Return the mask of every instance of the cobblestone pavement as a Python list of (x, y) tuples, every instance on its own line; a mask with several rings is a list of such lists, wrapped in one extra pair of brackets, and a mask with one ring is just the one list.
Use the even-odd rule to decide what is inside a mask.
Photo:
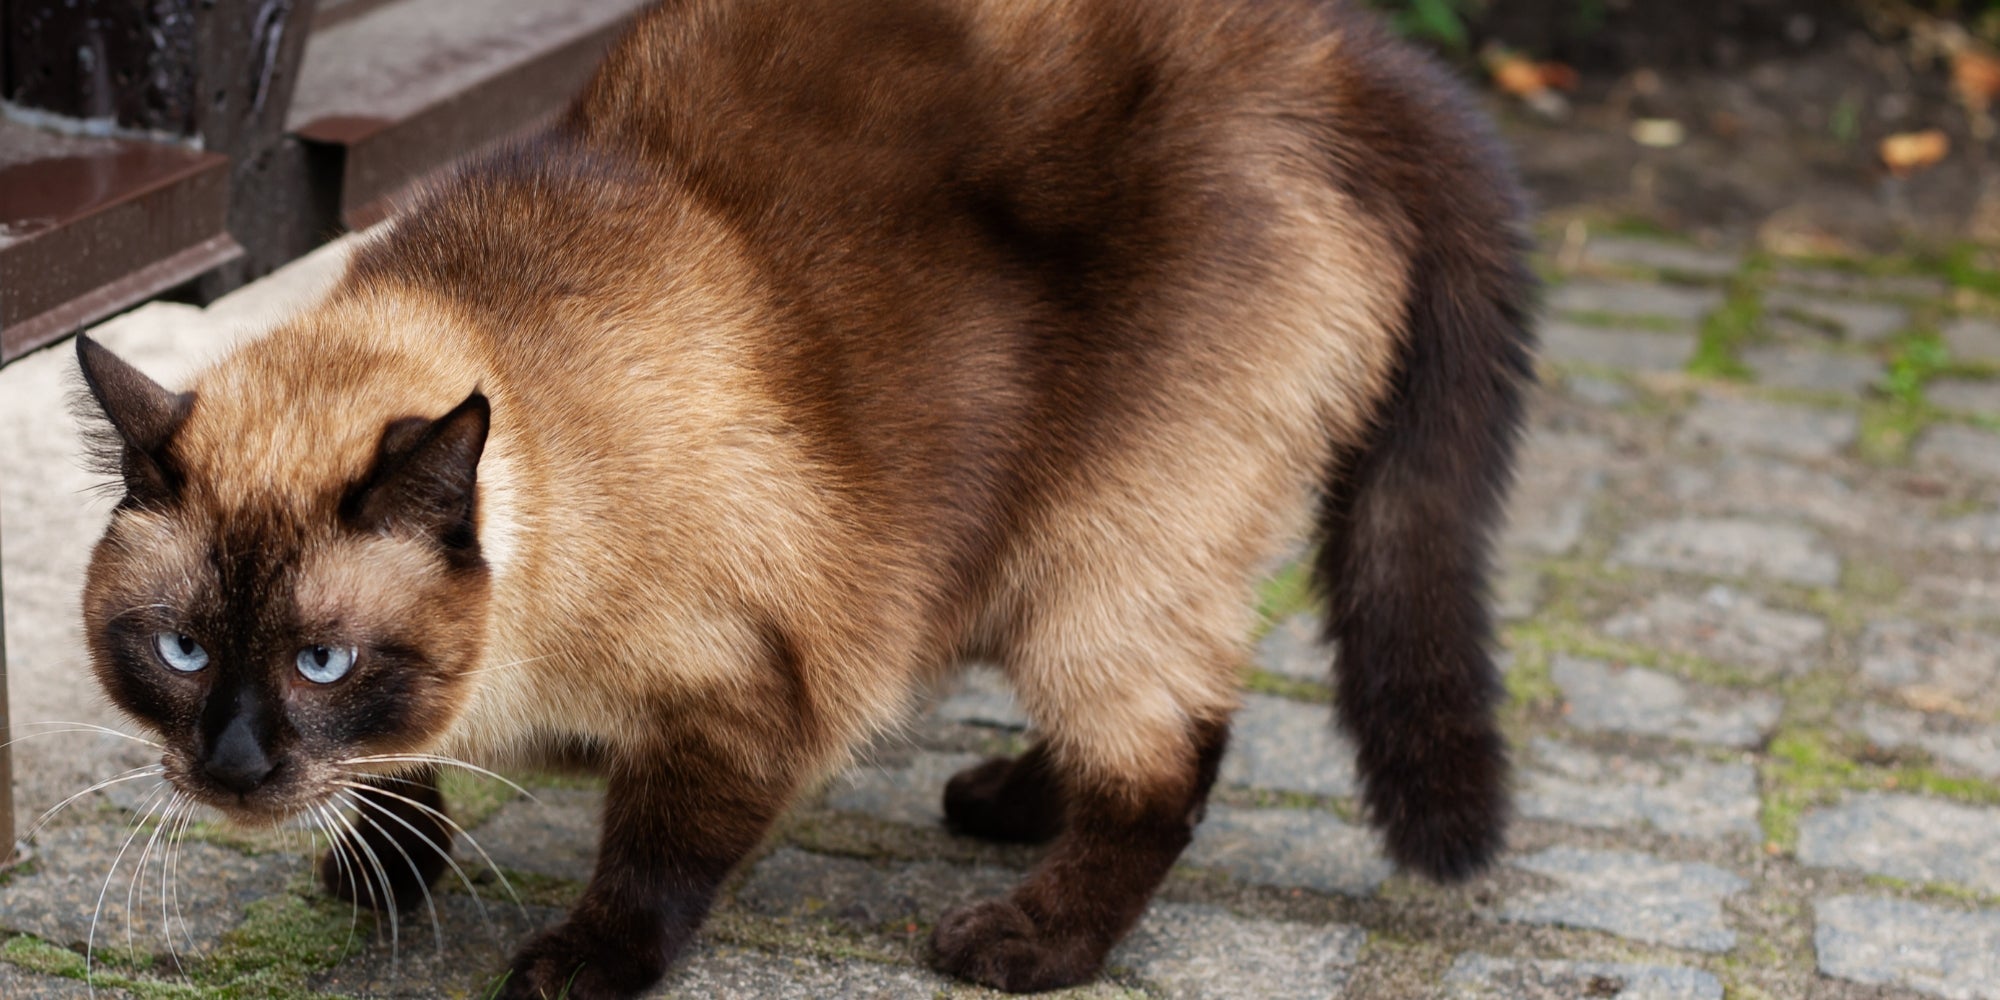
[[(2000, 307), (1994, 275), (1965, 268), (1807, 265), (1623, 235), (1553, 248), (1545, 362), (1498, 583), (1520, 817), (1504, 861), (1469, 884), (1441, 889), (1394, 871), (1358, 819), (1350, 751), (1329, 727), (1325, 663), (1295, 566), (1266, 586), (1267, 614), (1214, 810), (1144, 922), (1085, 996), (1559, 998), (2000, 998)], [(191, 827), (165, 889), (159, 843), (128, 825), (150, 803), (120, 786), (88, 796), (36, 840), (34, 861), (0, 892), (0, 995), (83, 997), (81, 954), (106, 874), (123, 851), (95, 936), (98, 996), (476, 996), (523, 933), (556, 918), (589, 869), (597, 790), (585, 783), (536, 784), (532, 801), (491, 783), (454, 779), (453, 806), (471, 833), (434, 904), (386, 926), (313, 897), (301, 840)], [(657, 997), (975, 996), (925, 970), (922, 942), (945, 907), (1006, 888), (1035, 854), (951, 837), (938, 826), (941, 782), (980, 755), (1020, 748), (1025, 723), (994, 675), (975, 670), (902, 738), (801, 806), (732, 884), (700, 943)], [(7, 575), (37, 609), (74, 599), (10, 551)], [(75, 661), (67, 632), (17, 656), (17, 674)], [(109, 742), (71, 735), (65, 752), (93, 764), (139, 760)]]

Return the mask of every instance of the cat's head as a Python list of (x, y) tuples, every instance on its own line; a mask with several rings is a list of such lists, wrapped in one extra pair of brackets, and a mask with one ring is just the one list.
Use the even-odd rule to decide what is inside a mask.
[(479, 546), (475, 475), (489, 430), (489, 403), (477, 390), (443, 413), (396, 411), (420, 397), (297, 379), (295, 372), (255, 370), (283, 362), (253, 359), (182, 394), (167, 390), (86, 336), (77, 345), (89, 410), (101, 411), (100, 459), (124, 491), (90, 563), (83, 601), (86, 638), (96, 674), (112, 702), (158, 736), (166, 776), (176, 787), (243, 823), (272, 823), (337, 794), (361, 775), (395, 769), (376, 758), (429, 751), (451, 725), (481, 652), (490, 576)]

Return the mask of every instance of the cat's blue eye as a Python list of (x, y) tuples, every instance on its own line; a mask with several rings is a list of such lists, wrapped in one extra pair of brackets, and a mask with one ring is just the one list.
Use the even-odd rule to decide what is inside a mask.
[(308, 680), (321, 684), (333, 683), (346, 675), (354, 664), (356, 651), (351, 647), (310, 646), (300, 650), (296, 658), (297, 670)]
[(162, 661), (172, 670), (183, 673), (194, 673), (204, 668), (209, 661), (209, 655), (204, 648), (187, 635), (176, 632), (159, 632), (154, 638), (154, 646)]

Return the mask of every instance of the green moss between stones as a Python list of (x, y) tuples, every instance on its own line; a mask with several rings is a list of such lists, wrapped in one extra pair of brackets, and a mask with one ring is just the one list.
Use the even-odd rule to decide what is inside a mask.
[(1699, 376), (1737, 381), (1749, 381), (1753, 374), (1740, 357), (1741, 350), (1757, 336), (1764, 311), (1758, 295), (1746, 281), (1739, 280), (1732, 287), (1722, 306), (1710, 313), (1703, 322), (1696, 350), (1686, 367), (1689, 373)]
[(1915, 439), (1934, 419), (1927, 406), (1896, 399), (1866, 402), (1860, 409), (1860, 425), (1855, 451), (1862, 460), (1881, 465), (1900, 465), (1906, 462)]
[(1307, 681), (1303, 681), (1257, 669), (1246, 671), (1243, 680), (1243, 689), (1250, 692), (1281, 697), (1301, 701), (1324, 704), (1332, 702), (1332, 693), (1326, 685)]
[(1763, 763), (1763, 793), (1760, 819), (1767, 842), (1788, 853), (1796, 850), (1799, 818), (1807, 808), (1833, 803), (1845, 790), (1917, 793), (1969, 804), (1986, 805), (2000, 804), (2000, 786), (1983, 780), (1951, 776), (1924, 765), (1881, 766), (1859, 763), (1826, 732), (1799, 724), (1785, 727), (1772, 740)]
[(1274, 573), (1258, 586), (1258, 610), (1263, 624), (1253, 638), (1258, 639), (1273, 625), (1290, 617), (1313, 610), (1317, 604), (1307, 560), (1301, 559), (1289, 563)]

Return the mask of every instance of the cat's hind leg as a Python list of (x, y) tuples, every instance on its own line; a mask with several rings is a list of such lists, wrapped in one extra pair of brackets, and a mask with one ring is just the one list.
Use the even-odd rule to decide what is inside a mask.
[(398, 776), (374, 778), (350, 797), (353, 810), (346, 829), (321, 858), (317, 868), (320, 884), (334, 897), (377, 911), (410, 909), (425, 899), (430, 887), (448, 867), (452, 833), (434, 768), (425, 768)]
[(1042, 843), (1056, 836), (1063, 827), (1067, 799), (1047, 742), (1041, 742), (1016, 758), (995, 757), (957, 773), (946, 785), (943, 805), (946, 824), (955, 832), (1003, 843)]

